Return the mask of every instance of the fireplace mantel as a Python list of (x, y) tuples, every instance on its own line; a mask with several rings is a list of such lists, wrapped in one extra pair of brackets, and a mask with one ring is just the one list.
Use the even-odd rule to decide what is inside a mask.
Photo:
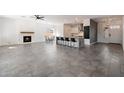
[(34, 34), (36, 32), (19, 32), (22, 34)]

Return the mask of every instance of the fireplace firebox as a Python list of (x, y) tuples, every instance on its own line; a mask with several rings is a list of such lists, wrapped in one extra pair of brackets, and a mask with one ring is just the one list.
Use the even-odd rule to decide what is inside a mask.
[(32, 37), (30, 36), (23, 36), (23, 41), (24, 43), (28, 42), (32, 42)]

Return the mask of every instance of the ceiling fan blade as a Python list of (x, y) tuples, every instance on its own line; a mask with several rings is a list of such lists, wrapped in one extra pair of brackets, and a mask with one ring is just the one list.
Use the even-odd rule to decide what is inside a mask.
[(37, 15), (33, 15), (38, 19), (43, 19), (44, 17), (45, 16)]

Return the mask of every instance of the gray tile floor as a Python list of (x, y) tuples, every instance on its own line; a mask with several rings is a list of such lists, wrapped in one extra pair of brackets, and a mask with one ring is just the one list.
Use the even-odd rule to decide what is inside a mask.
[(86, 46), (83, 48), (78, 49), (57, 45), (50, 43), (33, 43), (35, 44), (18, 45), (12, 46), (8, 46), (0, 47), (0, 76), (3, 77), (51, 77), (85, 77), (94, 76), (92, 77), (101, 76), (105, 76), (103, 77), (110, 76), (114, 77), (119, 76), (124, 76), (124, 57), (121, 45), (113, 44), (97, 44), (90, 46)]

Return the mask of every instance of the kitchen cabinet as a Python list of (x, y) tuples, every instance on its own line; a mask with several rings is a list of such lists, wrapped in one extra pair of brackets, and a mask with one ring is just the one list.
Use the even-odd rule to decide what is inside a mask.
[(83, 31), (83, 24), (64, 24), (64, 36), (66, 37), (70, 37), (74, 36), (78, 34), (82, 31)]

